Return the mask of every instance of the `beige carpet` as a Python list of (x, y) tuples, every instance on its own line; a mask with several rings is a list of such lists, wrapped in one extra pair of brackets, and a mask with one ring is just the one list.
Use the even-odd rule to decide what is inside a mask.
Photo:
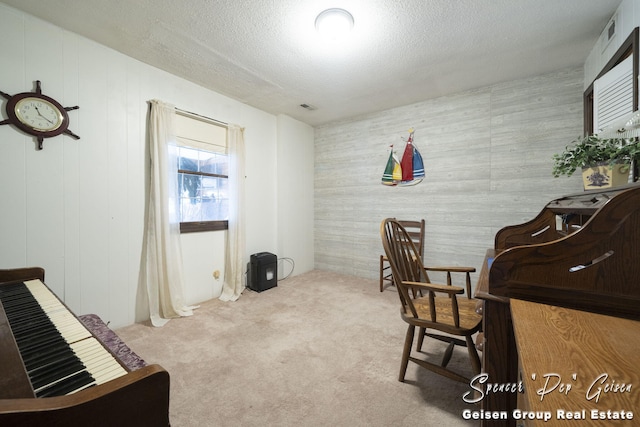
[[(192, 317), (173, 320), (160, 329), (139, 323), (116, 331), (133, 350), (150, 363), (158, 363), (169, 371), (171, 379), (170, 416), (173, 427), (199, 426), (470, 426), (478, 423), (462, 420), (462, 409), (478, 409), (461, 398), (470, 385), (448, 380), (410, 363), (405, 384), (397, 380), (406, 325), (400, 318), (396, 288), (389, 288), (380, 294), (377, 281), (321, 271), (314, 271), (278, 282), (278, 287), (257, 294), (247, 289), (237, 302), (227, 303), (216, 300), (204, 302)], [(460, 366), (465, 375), (471, 375), (465, 348), (456, 348), (450, 367)], [(442, 351), (444, 344), (430, 340), (425, 342), (424, 352)]]

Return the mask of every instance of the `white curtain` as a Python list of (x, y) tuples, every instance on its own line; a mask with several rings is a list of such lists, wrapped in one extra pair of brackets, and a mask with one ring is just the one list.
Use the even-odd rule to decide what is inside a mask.
[(244, 193), (245, 169), (244, 161), (245, 155), (243, 129), (236, 125), (229, 124), (227, 133), (229, 158), (229, 216), (225, 255), (225, 270), (223, 288), (219, 299), (223, 301), (234, 301), (238, 299), (245, 287), (243, 279), (245, 268), (243, 256), (245, 248)]
[(192, 315), (192, 307), (184, 305), (183, 290), (182, 257), (180, 239), (180, 227), (177, 167), (177, 149), (175, 141), (175, 107), (153, 99), (150, 103), (150, 114), (148, 127), (151, 170), (148, 197), (148, 210), (141, 267), (141, 285), (146, 291), (151, 322), (155, 326), (163, 326), (172, 318)]

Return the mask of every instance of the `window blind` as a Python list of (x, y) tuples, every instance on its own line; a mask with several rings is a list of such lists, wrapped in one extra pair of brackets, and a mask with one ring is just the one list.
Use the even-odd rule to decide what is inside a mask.
[(180, 114), (176, 114), (176, 138), (178, 145), (201, 149), (207, 151), (227, 154), (226, 137), (227, 129), (190, 116)]

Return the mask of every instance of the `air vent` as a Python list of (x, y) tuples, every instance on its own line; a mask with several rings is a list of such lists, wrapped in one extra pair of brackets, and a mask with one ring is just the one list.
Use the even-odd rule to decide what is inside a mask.
[(304, 103), (299, 105), (301, 106), (301, 107), (311, 111), (314, 110), (316, 110), (316, 107), (309, 104)]
[(611, 40), (615, 35), (615, 24), (616, 24), (615, 20), (613, 21), (612, 21), (608, 28), (608, 40)]
[(617, 15), (614, 15), (610, 20), (601, 34), (600, 37), (601, 52), (604, 52), (608, 48), (612, 41), (616, 36), (616, 32), (617, 28), (616, 27)]

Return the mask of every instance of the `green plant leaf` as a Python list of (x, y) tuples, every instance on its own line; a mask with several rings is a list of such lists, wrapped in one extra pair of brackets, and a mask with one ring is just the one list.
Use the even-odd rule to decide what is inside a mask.
[(619, 163), (630, 163), (632, 159), (640, 159), (640, 142), (637, 138), (631, 139), (602, 139), (594, 135), (589, 135), (585, 137), (579, 137), (566, 146), (562, 153), (552, 155), (554, 162), (552, 172), (554, 177), (558, 177), (562, 175), (571, 176), (577, 169), (605, 162), (610, 164)]

